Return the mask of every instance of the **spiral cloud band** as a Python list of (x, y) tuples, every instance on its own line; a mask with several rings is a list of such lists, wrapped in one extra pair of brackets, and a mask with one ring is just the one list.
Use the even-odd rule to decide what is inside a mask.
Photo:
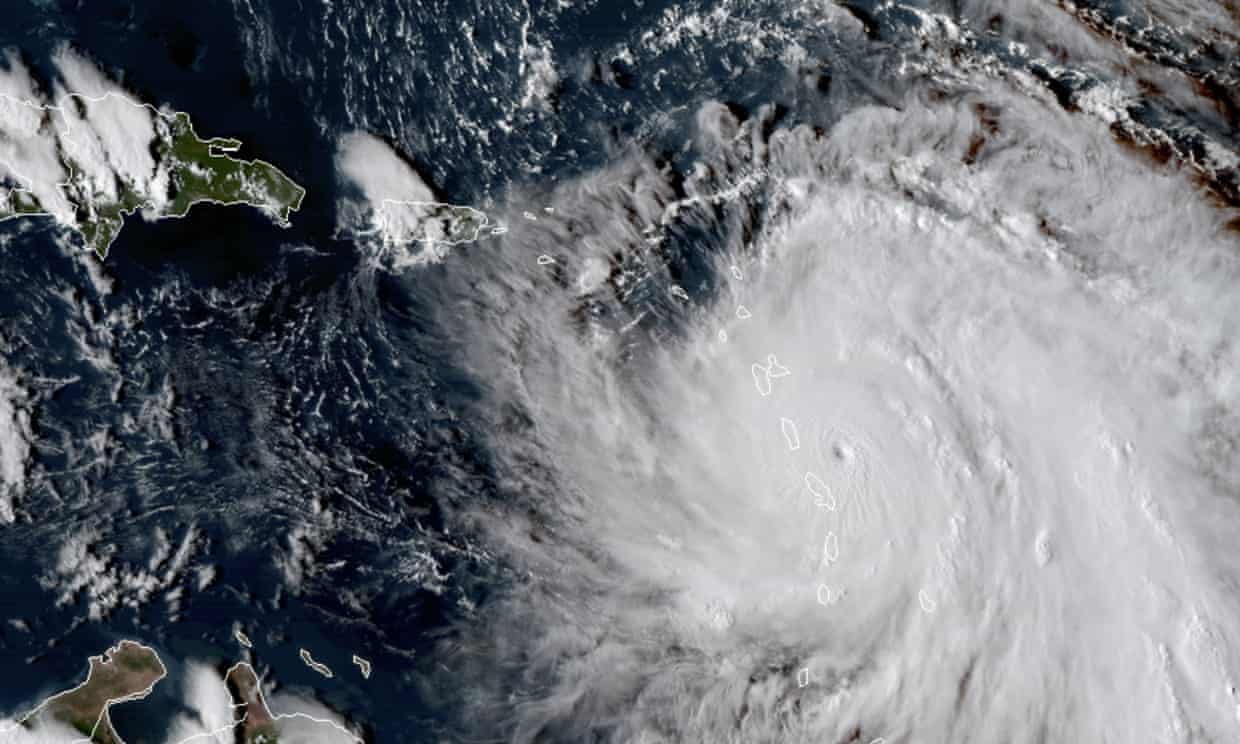
[[(977, 76), (945, 99), (914, 88), (896, 106), (854, 109), (827, 132), (733, 119), (723, 107), (703, 109), (719, 145), (680, 189), (640, 154), (555, 192), (555, 214), (513, 230), (500, 249), (505, 263), (474, 289), (482, 298), (464, 323), (464, 358), (489, 381), (483, 399), (505, 483), (522, 497), (520, 508), (472, 517), (523, 575), (485, 630), (455, 648), (477, 690), (473, 716), (495, 715), (518, 742), (603, 733), (617, 741), (860, 742), (1222, 741), (1240, 732), (1236, 679), (1240, 633), (1236, 436), (1238, 257), (1226, 217), (1183, 172), (1157, 168), (1119, 143), (1107, 119), (1064, 110), (1050, 97)], [(714, 220), (732, 231), (710, 258), (706, 292), (685, 301), (649, 226), (675, 231)], [(565, 243), (574, 248), (551, 263), (534, 257)], [(750, 223), (754, 203), (766, 210), (760, 227)]]

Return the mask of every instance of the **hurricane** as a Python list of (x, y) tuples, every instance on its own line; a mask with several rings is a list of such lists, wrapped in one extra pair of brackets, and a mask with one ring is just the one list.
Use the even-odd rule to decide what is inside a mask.
[(536, 222), (520, 220), (482, 264), (476, 251), (459, 264), (471, 300), (444, 305), (463, 366), (482, 383), (476, 404), (509, 505), (468, 511), (467, 521), (512, 564), (513, 581), (478, 627), (443, 643), (441, 658), (459, 674), (466, 718), (521, 741), (866, 742), (1222, 741), (1237, 735), (1237, 608), (1236, 397), (1237, 241), (1228, 217), (1182, 169), (1159, 167), (1116, 136), (1115, 117), (1064, 110), (1052, 94), (974, 73), (943, 87), (912, 86), (888, 106), (858, 106), (828, 130), (776, 124), (777, 110), (743, 112), (709, 101), (696, 114), (699, 159), (679, 173), (648, 155), (628, 153), (610, 167), (556, 188)]

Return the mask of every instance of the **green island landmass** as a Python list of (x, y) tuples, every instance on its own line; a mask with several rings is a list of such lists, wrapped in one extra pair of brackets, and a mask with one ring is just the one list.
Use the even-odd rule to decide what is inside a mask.
[[(195, 133), (189, 115), (183, 112), (166, 113), (116, 94), (89, 101), (92, 106), (114, 105), (139, 107), (147, 110), (154, 137), (148, 142), (133, 143), (151, 152), (157, 173), (142, 184), (118, 169), (105, 169), (102, 177), (114, 179), (114, 193), (99, 191), (100, 169), (96, 163), (93, 172), (65, 146), (64, 135), (57, 135), (57, 156), (70, 177), (57, 186), (73, 209), (72, 226), (82, 237), (86, 245), (104, 259), (120, 231), (125, 217), (145, 208), (155, 219), (184, 217), (195, 204), (250, 205), (270, 214), (280, 225), (287, 225), (290, 213), (299, 209), (306, 190), (271, 164), (261, 160), (243, 160), (230, 156), (242, 146), (238, 140), (227, 138), (202, 139)], [(42, 204), (28, 184), (17, 183), (7, 189), (0, 187), (0, 221), (27, 216), (53, 216), (50, 206)], [(64, 116), (59, 106), (33, 107), (48, 117)], [(78, 105), (84, 111), (86, 104), (69, 95), (62, 106)], [(46, 136), (51, 127), (42, 127), (38, 136)]]
[(165, 667), (152, 649), (131, 641), (123, 641), (102, 655), (89, 658), (88, 678), (81, 685), (52, 697), (20, 723), (27, 728), (37, 727), (43, 719), (49, 717), (69, 725), (94, 744), (119, 744), (120, 740), (111, 724), (108, 708), (115, 703), (144, 698), (166, 673)]

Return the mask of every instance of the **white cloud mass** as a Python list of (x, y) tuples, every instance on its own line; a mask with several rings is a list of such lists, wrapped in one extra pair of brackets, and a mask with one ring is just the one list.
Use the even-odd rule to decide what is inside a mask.
[(431, 190), (414, 169), (380, 138), (365, 132), (354, 132), (342, 137), (338, 145), (336, 160), (340, 173), (360, 190), (372, 209), (377, 209), (386, 199), (420, 201), (434, 201), (434, 196)]
[[(1240, 560), (1240, 508), (1226, 489), (1240, 483), (1236, 321), (1240, 316), (1240, 258), (1221, 212), (1180, 172), (1154, 169), (1117, 146), (1106, 121), (978, 77), (975, 91), (948, 102), (909, 94), (895, 107), (856, 108), (823, 136), (801, 126), (761, 138), (761, 111), (738, 128), (718, 105), (699, 118), (719, 158), (692, 173), (679, 197), (654, 164), (638, 156), (557, 190), (554, 214), (515, 224), (495, 268), (461, 263), (459, 291), (477, 297), (478, 315), (458, 328), (466, 366), (487, 373), (491, 438), (503, 475), (531, 500), (508, 511), (475, 515), (528, 580), (467, 650), (488, 663), (453, 680), (478, 690), (476, 716), (502, 710), (517, 741), (586, 738), (600, 720), (623, 741), (1121, 741), (1228, 739), (1240, 735)], [(652, 260), (602, 284), (595, 264), (618, 253), (640, 257), (657, 225), (709, 221), (715, 208), (739, 222), (754, 201), (775, 216), (752, 241), (723, 244), (715, 274), (728, 280), (696, 304)], [(672, 339), (645, 337), (637, 312), (614, 298), (635, 285), (654, 298), (646, 306), (686, 324)], [(561, 245), (565, 293), (535, 256)], [(773, 353), (789, 374), (754, 381)], [(520, 401), (532, 424), (514, 432), (511, 401)], [(800, 446), (791, 451), (780, 418), (796, 422)], [(581, 306), (606, 308), (584, 322)]]

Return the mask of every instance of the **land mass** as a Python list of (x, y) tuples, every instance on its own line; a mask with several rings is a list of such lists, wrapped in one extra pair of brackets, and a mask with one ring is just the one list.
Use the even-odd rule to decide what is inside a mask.
[(503, 234), (505, 228), (491, 223), (485, 213), (472, 207), (441, 202), (385, 199), (378, 208), (376, 215), (383, 240), (395, 244), (419, 243), (451, 245), (473, 242), (488, 236)]
[[(110, 707), (115, 704), (144, 698), (151, 692), (155, 684), (166, 675), (166, 668), (152, 649), (132, 641), (123, 641), (100, 656), (90, 657), (87, 680), (74, 688), (50, 697), (18, 722), (22, 729), (54, 738), (53, 731), (65, 724), (80, 735), (75, 741), (88, 741), (94, 744), (120, 744), (120, 739), (113, 728), (109, 714)], [(0, 730), (0, 741), (6, 732)]]
[(249, 663), (240, 662), (227, 669), (225, 679), (233, 711), (234, 740), (239, 744), (276, 744), (281, 741), (313, 741), (328, 744), (361, 744), (361, 739), (338, 723), (301, 712), (277, 714), (269, 707), (254, 669)]
[(236, 740), (241, 744), (272, 744), (278, 740), (277, 722), (264, 700), (258, 678), (250, 664), (242, 662), (235, 665), (226, 672), (225, 679), (233, 706), (233, 718), (236, 729)]
[[(67, 744), (125, 744), (112, 723), (109, 711), (113, 705), (145, 699), (168, 672), (154, 649), (126, 639), (102, 654), (89, 658), (89, 673), (85, 681), (73, 688), (50, 696), (29, 712), (14, 721), (0, 723), (0, 744), (33, 744), (37, 742), (63, 742)], [(227, 691), (230, 713), (226, 725), (209, 732), (193, 733), (176, 743), (183, 744), (205, 737), (221, 742), (226, 738), (239, 744), (276, 744), (281, 741), (310, 741), (338, 744), (359, 744), (363, 740), (342, 724), (321, 715), (300, 711), (276, 713), (269, 707), (254, 669), (248, 662), (237, 662), (224, 672), (222, 681)]]
[(57, 105), (37, 104), (0, 95), (0, 221), (31, 216), (49, 216), (79, 233), (86, 245), (104, 259), (123, 225), (124, 218), (140, 210), (150, 219), (184, 217), (195, 204), (250, 205), (271, 216), (278, 224), (287, 225), (291, 212), (298, 210), (307, 191), (270, 163), (233, 157), (243, 143), (231, 138), (204, 139), (196, 135), (188, 113), (163, 111), (115, 92), (96, 97), (69, 94)]

